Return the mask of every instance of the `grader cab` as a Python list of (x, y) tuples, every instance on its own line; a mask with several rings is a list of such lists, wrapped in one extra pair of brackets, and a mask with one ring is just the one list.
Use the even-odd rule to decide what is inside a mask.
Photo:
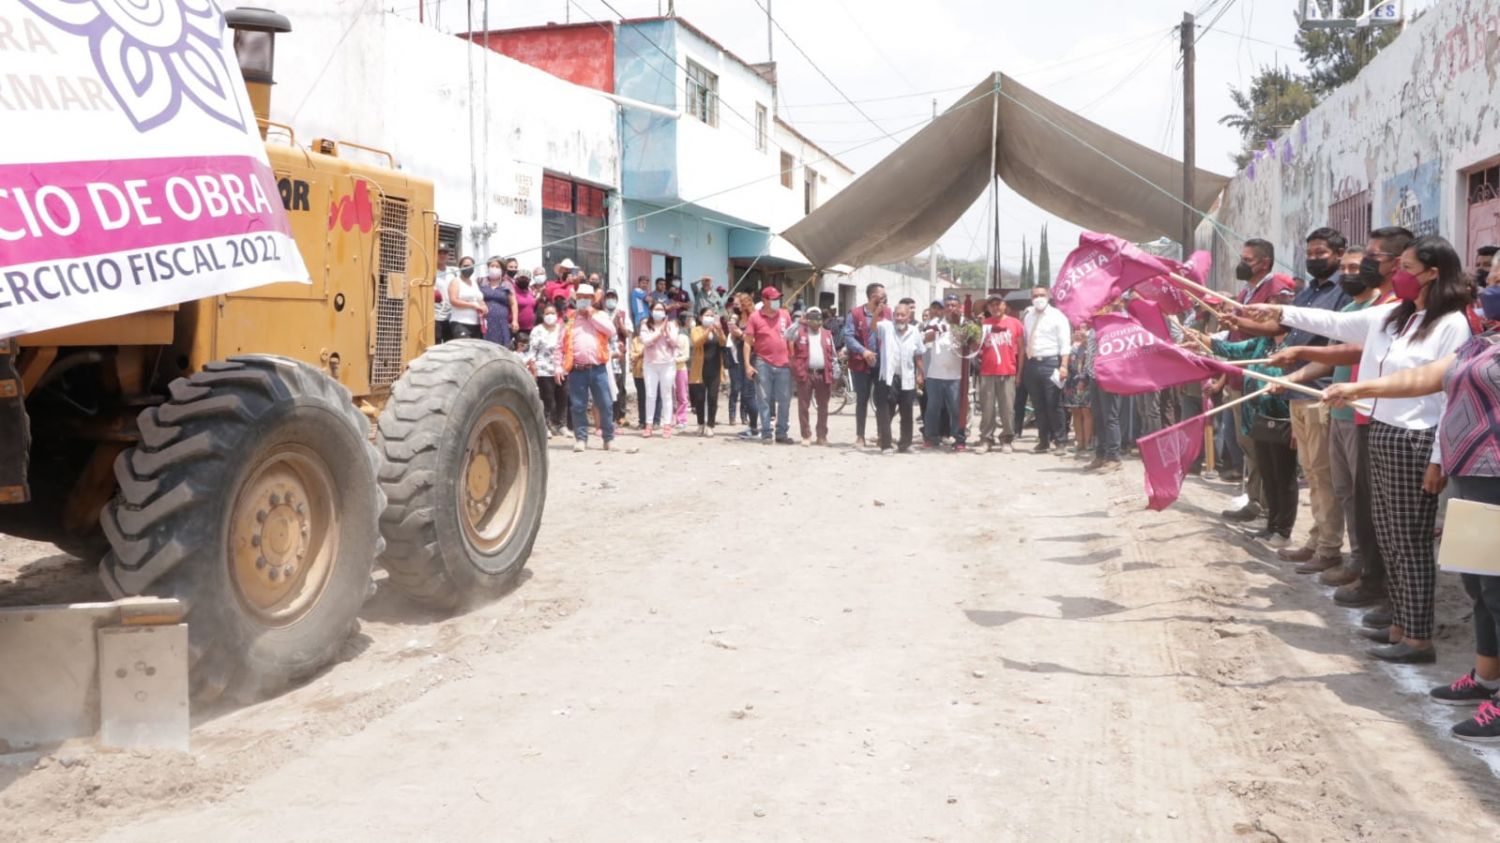
[[(198, 697), (261, 695), (327, 665), (338, 652), (370, 590), (373, 565), (384, 567), (393, 586), (422, 606), (448, 611), (503, 592), (520, 574), (540, 526), (547, 472), (544, 421), (534, 383), (513, 353), (474, 339), (434, 346), (433, 316), (437, 227), (432, 183), (397, 169), (389, 153), (322, 138), (300, 146), (290, 128), (268, 120), (275, 37), (291, 30), (287, 18), (260, 9), (225, 14), (285, 210), (313, 283), (279, 283), (0, 341), (0, 531), (51, 542), (97, 565), (114, 596), (153, 595), (179, 598), (187, 609), (192, 680)], [(270, 259), (268, 239), (246, 238), (235, 247), (235, 260)], [(153, 272), (189, 272), (200, 256), (189, 250), (166, 256)]]

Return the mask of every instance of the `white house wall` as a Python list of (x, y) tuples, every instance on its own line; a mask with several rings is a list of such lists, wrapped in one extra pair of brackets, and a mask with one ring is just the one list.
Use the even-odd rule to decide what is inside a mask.
[[(1392, 44), (1385, 48), (1357, 78), (1333, 93), (1316, 109), (1265, 150), (1227, 187), (1218, 219), (1232, 234), (1215, 239), (1215, 281), (1220, 288), (1229, 288), (1242, 237), (1262, 237), (1274, 243), (1283, 268), (1303, 269), (1302, 242), (1309, 231), (1328, 222), (1332, 204), (1366, 189), (1370, 191), (1372, 228), (1401, 223), (1419, 233), (1437, 232), (1452, 241), (1468, 264), (1477, 243), (1468, 243), (1466, 171), (1494, 162), (1500, 154), (1500, 113), (1494, 90), (1500, 67), (1500, 0), (1450, 0), (1433, 5)], [(1364, 242), (1369, 232), (1348, 231), (1350, 242)]]
[[(495, 52), (391, 14), (363, 14), (365, 4), (319, 0), (305, 0), (286, 10), (294, 31), (279, 38), (272, 119), (294, 125), (300, 143), (322, 136), (388, 149), (405, 171), (433, 180), (439, 218), (464, 228), (464, 252), (477, 256), (516, 255), (526, 267), (541, 263), (542, 229), (541, 193), (544, 170), (616, 191), (620, 183), (618, 107), (604, 97)], [(610, 273), (622, 279), (626, 270), (619, 228), (610, 233)], [(618, 222), (618, 201), (611, 197), (612, 219)]]

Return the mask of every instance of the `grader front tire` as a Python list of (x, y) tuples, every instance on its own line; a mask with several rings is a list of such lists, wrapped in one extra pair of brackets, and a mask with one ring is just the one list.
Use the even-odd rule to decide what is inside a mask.
[(100, 566), (105, 583), (115, 595), (148, 594), (179, 597), (187, 604), (193, 681), (199, 700), (227, 693), (237, 699), (258, 698), (331, 663), (355, 626), (380, 546), (377, 517), (385, 502), (375, 481), (376, 455), (368, 440), (368, 424), (343, 387), (308, 365), (288, 359), (259, 355), (233, 358), (170, 384), (171, 400), (140, 414), (141, 444), (122, 453), (115, 463), (119, 492), (100, 517), (112, 549)]

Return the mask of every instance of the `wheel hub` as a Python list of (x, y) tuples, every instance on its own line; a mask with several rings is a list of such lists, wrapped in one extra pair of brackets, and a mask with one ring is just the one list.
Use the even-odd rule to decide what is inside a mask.
[(326, 581), (336, 547), (335, 490), (330, 473), (321, 459), (293, 445), (282, 452), (271, 455), (256, 468), (236, 499), (230, 521), (230, 561), (235, 586), (243, 603), (253, 612), (272, 622), (290, 623), (315, 601)]
[(462, 476), (459, 481), (459, 519), (468, 543), (483, 555), (496, 554), (509, 541), (518, 521), (530, 467), (526, 436), (519, 418), (506, 408), (495, 406), (479, 418), (471, 430), (464, 456)]

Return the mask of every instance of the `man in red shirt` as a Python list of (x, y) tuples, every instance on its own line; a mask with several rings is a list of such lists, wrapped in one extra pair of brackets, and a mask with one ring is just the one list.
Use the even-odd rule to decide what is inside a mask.
[(981, 408), (981, 436), (988, 454), (996, 449), (995, 429), (997, 412), (1002, 428), (998, 448), (1007, 453), (1013, 452), (1014, 431), (1012, 425), (1019, 359), (1025, 359), (1025, 337), (1022, 322), (1009, 315), (1008, 306), (999, 292), (992, 292), (986, 300), (986, 317), (982, 327), (979, 397)]
[[(747, 375), (755, 384), (762, 414), (768, 413), (774, 402), (776, 410), (775, 442), (781, 444), (795, 444), (789, 435), (791, 388), (790, 361), (785, 333), (791, 322), (790, 315), (782, 307), (780, 290), (769, 286), (761, 292), (762, 307), (751, 315), (744, 328), (745, 346), (745, 360), (753, 364), (747, 368)], [(772, 444), (772, 426), (763, 418), (761, 437), (764, 444)]]

